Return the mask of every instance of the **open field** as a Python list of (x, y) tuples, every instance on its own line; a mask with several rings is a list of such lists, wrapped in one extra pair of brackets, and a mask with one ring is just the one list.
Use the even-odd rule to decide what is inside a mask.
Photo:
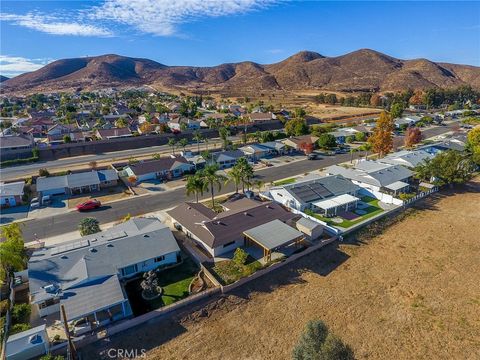
[(335, 333), (352, 346), (358, 359), (478, 359), (480, 355), (480, 262), (478, 258), (480, 243), (478, 233), (480, 221), (480, 178), (468, 188), (469, 192), (446, 193), (422, 203), (423, 211), (414, 211), (402, 221), (391, 226), (382, 234), (364, 243), (333, 244), (285, 268), (254, 281), (234, 294), (210, 304), (202, 310), (182, 319), (165, 320), (142, 327), (113, 338), (108, 342), (89, 347), (86, 352), (89, 358), (97, 358), (100, 351), (116, 346), (148, 349), (150, 359), (289, 359), (292, 348), (305, 323), (310, 319), (317, 318), (324, 320)]

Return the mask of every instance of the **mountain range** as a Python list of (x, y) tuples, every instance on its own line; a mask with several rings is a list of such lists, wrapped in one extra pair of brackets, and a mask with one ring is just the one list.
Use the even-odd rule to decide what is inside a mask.
[(398, 91), (407, 89), (448, 88), (469, 85), (475, 88), (480, 88), (480, 67), (475, 66), (433, 62), (425, 59), (401, 60), (370, 49), (363, 49), (335, 57), (327, 57), (311, 51), (302, 51), (280, 62), (266, 65), (248, 61), (236, 63), (229, 63), (211, 67), (169, 66), (147, 59), (127, 57), (113, 54), (91, 57), (74, 58), (55, 61), (33, 72), (23, 74), (2, 82), (2, 92), (20, 92), (29, 93), (37, 91), (47, 92), (61, 90), (91, 90), (114, 87), (134, 87), (146, 85), (162, 90), (182, 90), (196, 92), (216, 92), (236, 95), (254, 93), (261, 91), (275, 91), (316, 90), (350, 92), (367, 91)]

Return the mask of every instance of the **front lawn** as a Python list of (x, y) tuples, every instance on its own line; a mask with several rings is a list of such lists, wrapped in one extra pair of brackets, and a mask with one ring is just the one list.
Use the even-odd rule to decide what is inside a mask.
[[(360, 210), (367, 212), (363, 215), (360, 215), (354, 220), (343, 219), (343, 221), (339, 223), (332, 221), (333, 218), (329, 218), (319, 215), (321, 214), (314, 213), (311, 215), (320, 220), (325, 222), (329, 225), (334, 226), (339, 226), (344, 228), (348, 228), (357, 224), (362, 221), (375, 216), (385, 211), (378, 205), (379, 200), (371, 197), (366, 196), (361, 198), (361, 200), (369, 205), (369, 206)], [(337, 217), (341, 218), (340, 216)]]
[(236, 264), (233, 260), (227, 260), (218, 262), (214, 265), (212, 269), (216, 274), (223, 284), (230, 284), (235, 282), (244, 277), (246, 277), (252, 274), (263, 267), (261, 263), (250, 256), (248, 256), (246, 263), (243, 265)]
[(282, 180), (272, 183), (275, 185), (273, 186), (279, 186), (291, 184), (295, 182), (297, 180), (294, 178), (290, 178)]
[(143, 279), (139, 278), (127, 283), (125, 287), (134, 313), (137, 316), (153, 310), (163, 306), (169, 305), (173, 303), (189, 296), (189, 286), (199, 270), (198, 266), (189, 258), (184, 258), (182, 264), (168, 269), (158, 271), (158, 281), (163, 290), (163, 295), (156, 299), (149, 301), (143, 299), (141, 295), (142, 290), (140, 284)]

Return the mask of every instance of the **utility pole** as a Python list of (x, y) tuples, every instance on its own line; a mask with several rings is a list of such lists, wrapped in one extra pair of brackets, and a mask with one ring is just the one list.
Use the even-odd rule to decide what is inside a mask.
[(63, 304), (61, 304), (61, 312), (64, 325), (64, 328), (68, 343), (67, 352), (67, 359), (70, 360), (78, 360), (78, 356), (75, 347), (74, 343), (71, 337), (68, 325), (65, 309)]

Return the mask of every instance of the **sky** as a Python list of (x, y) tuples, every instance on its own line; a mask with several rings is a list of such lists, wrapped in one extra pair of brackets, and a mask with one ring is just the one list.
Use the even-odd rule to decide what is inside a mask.
[(265, 0), (151, 0), (43, 1), (2, 0), (0, 15), (0, 73), (9, 77), (37, 69), (54, 60), (65, 58), (111, 54), (148, 58), (167, 65), (211, 66), (229, 62), (252, 61), (266, 64), (280, 61), (302, 50), (314, 51), (326, 56), (337, 56), (363, 48), (370, 48), (401, 59), (426, 58), (435, 61), (459, 63), (480, 66), (480, 2), (442, 2), (387, 1), (377, 2)]

